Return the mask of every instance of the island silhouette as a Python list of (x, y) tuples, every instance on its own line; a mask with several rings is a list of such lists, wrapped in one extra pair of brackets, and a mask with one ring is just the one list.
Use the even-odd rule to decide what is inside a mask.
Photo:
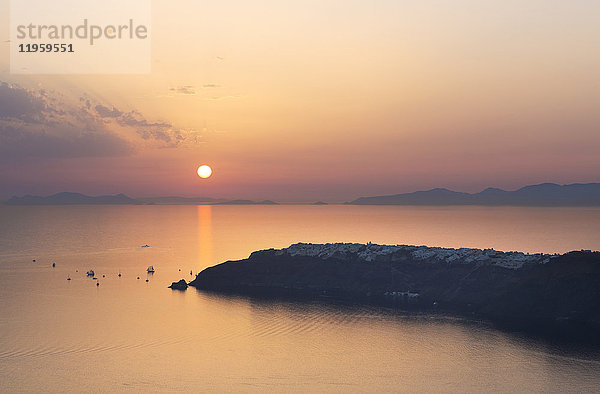
[(458, 192), (442, 188), (436, 188), (431, 190), (383, 196), (361, 197), (349, 203), (355, 205), (474, 205), (497, 206), (503, 205), (516, 206), (596, 206), (600, 205), (600, 183), (593, 183), (560, 185), (553, 183), (545, 183), (526, 186), (514, 191), (507, 191), (497, 188), (488, 188), (478, 193), (470, 193)]
[[(458, 192), (443, 188), (437, 188), (425, 191), (381, 196), (361, 197), (344, 204), (353, 205), (418, 205), (422, 206), (453, 205), (514, 206), (600, 206), (600, 183), (573, 184), (561, 185), (553, 183), (545, 183), (526, 186), (514, 191), (508, 191), (497, 188), (488, 188), (478, 193)], [(279, 204), (272, 200), (257, 201), (246, 199), (230, 199), (206, 197), (182, 197), (178, 196), (133, 198), (123, 194), (92, 196), (71, 192), (62, 192), (48, 196), (36, 196), (32, 195), (14, 196), (3, 203), (7, 205), (142, 205), (196, 205), (200, 204), (221, 205), (274, 205)], [(327, 205), (326, 201), (308, 203), (314, 205)]]
[(132, 198), (124, 194), (93, 196), (89, 196), (81, 193), (67, 192), (63, 192), (44, 197), (31, 195), (19, 197), (15, 196), (4, 202), (7, 205), (197, 205), (201, 204), (220, 205), (276, 205), (276, 202), (268, 200), (261, 201), (243, 200), (239, 199), (233, 200), (205, 197), (179, 197), (175, 196), (163, 197)]

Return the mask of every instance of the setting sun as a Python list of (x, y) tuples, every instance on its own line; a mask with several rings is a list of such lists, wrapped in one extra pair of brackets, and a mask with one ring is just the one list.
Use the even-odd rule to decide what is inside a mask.
[(209, 178), (212, 174), (212, 170), (210, 166), (206, 165), (203, 165), (198, 168), (197, 172), (200, 177), (204, 179)]

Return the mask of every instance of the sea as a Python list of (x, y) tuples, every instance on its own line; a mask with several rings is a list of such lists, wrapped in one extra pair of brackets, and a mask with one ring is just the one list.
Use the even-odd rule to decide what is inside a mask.
[[(600, 208), (349, 206), (345, 205), (199, 206), (0, 206), (0, 392), (434, 392), (438, 393), (459, 392), (600, 392), (600, 350), (584, 345), (559, 342), (498, 329), (490, 323), (452, 316), (411, 313), (398, 310), (337, 302), (301, 302), (216, 294), (196, 290), (174, 291), (166, 287), (174, 281), (193, 278), (202, 269), (229, 260), (244, 259), (254, 250), (286, 247), (295, 242), (349, 242), (483, 248), (512, 251), (555, 253), (600, 248)], [(85, 273), (94, 270), (93, 278)]]

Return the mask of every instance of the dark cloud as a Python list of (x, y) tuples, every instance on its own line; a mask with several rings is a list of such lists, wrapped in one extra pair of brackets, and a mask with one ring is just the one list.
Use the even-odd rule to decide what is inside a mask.
[(175, 129), (172, 124), (164, 122), (151, 122), (144, 118), (142, 114), (136, 111), (132, 111), (124, 113), (115, 108), (111, 109), (98, 104), (95, 108), (98, 114), (103, 118), (110, 118), (115, 120), (117, 124), (133, 129), (143, 140), (154, 140), (162, 142), (171, 147), (176, 145), (183, 140), (183, 138), (180, 131)]
[(85, 97), (80, 97), (79, 100), (85, 107), (86, 108), (89, 110), (91, 109), (91, 103), (90, 99), (89, 99)]
[(35, 94), (25, 89), (18, 87), (9, 85), (6, 83), (0, 83), (0, 118), (13, 118), (23, 120), (30, 120), (39, 119), (39, 117), (45, 109), (45, 105), (44, 96), (40, 94)]
[(142, 114), (137, 111), (123, 112), (114, 107), (110, 108), (100, 104), (95, 106), (96, 113), (103, 119), (114, 119), (119, 125), (133, 129), (143, 140), (155, 140), (163, 143), (169, 147), (174, 147), (184, 140), (182, 132), (174, 128), (172, 124), (165, 122), (151, 122), (144, 118)]
[(185, 134), (193, 144), (194, 131), (179, 131), (170, 123), (149, 121), (140, 113), (136, 111), (125, 112), (113, 106), (95, 102), (87, 96), (81, 97), (72, 104), (56, 93), (43, 90), (28, 90), (15, 85), (0, 82), (0, 163), (36, 158), (108, 157), (132, 154), (135, 140), (142, 144), (142, 139), (158, 147), (175, 147), (186, 140)]
[(87, 109), (92, 105), (78, 107), (63, 100), (60, 96), (44, 90), (29, 90), (16, 85), (0, 83), (0, 163), (16, 162), (38, 158), (108, 157), (128, 155), (133, 152), (132, 144), (126, 139), (109, 129), (103, 121)]
[[(123, 113), (114, 107), (111, 109), (100, 104), (96, 105), (95, 109), (96, 111), (101, 117), (106, 118), (116, 118), (120, 117)], [(85, 104), (89, 103), (89, 101)], [(89, 109), (89, 105), (87, 108)]]
[(190, 85), (185, 85), (187, 86), (182, 86), (175, 88), (171, 88), (170, 91), (180, 94), (189, 95), (195, 95), (196, 93), (195, 89), (194, 87)]
[(124, 115), (116, 121), (120, 124), (134, 128), (139, 135), (144, 139), (154, 139), (168, 143), (173, 143), (179, 133), (173, 129), (171, 124), (167, 123), (154, 122), (149, 122), (141, 116), (138, 112), (132, 111)]

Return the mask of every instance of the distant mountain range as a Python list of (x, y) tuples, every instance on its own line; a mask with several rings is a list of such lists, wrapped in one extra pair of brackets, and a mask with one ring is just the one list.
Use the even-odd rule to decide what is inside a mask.
[(277, 205), (279, 204), (275, 202), (270, 200), (265, 200), (257, 202), (250, 200), (228, 200), (230, 201), (219, 202), (214, 205)]
[(558, 185), (551, 182), (537, 185), (526, 186), (515, 191), (507, 191), (496, 188), (490, 188), (478, 193), (469, 193), (457, 192), (442, 188), (438, 188), (426, 191), (383, 196), (361, 197), (349, 203), (355, 205), (474, 205), (497, 206), (505, 205), (514, 206), (600, 206), (600, 183)]
[(169, 196), (167, 197), (151, 197), (137, 198), (136, 200), (140, 201), (146, 204), (169, 205), (189, 205), (208, 204), (212, 204), (226, 202), (226, 199), (222, 199), (206, 197), (195, 197), (189, 198), (187, 197)]
[[(551, 182), (537, 185), (526, 186), (514, 191), (507, 191), (496, 188), (490, 188), (478, 193), (470, 193), (458, 192), (442, 188), (416, 192), (383, 196), (362, 197), (345, 204), (358, 205), (447, 205), (522, 206), (600, 206), (600, 183), (558, 185)], [(132, 198), (124, 194), (96, 196), (89, 196), (79, 193), (63, 192), (46, 197), (27, 195), (20, 197), (15, 196), (4, 202), (7, 205), (198, 205), (202, 204), (217, 205), (275, 205), (279, 203), (270, 200), (258, 201), (239, 199), (233, 200), (205, 197), (180, 197), (176, 196)], [(319, 200), (311, 205), (327, 205)]]
[(225, 205), (275, 205), (278, 203), (268, 200), (257, 202), (250, 200), (233, 200), (219, 199), (204, 197), (191, 198), (181, 197), (157, 197), (141, 198), (135, 199), (122, 194), (98, 196), (89, 196), (79, 193), (67, 192), (63, 192), (46, 197), (27, 195), (20, 197), (15, 196), (4, 202), (7, 205), (195, 205), (202, 204)]
[(14, 196), (4, 203), (7, 205), (100, 205), (104, 204), (115, 205), (140, 205), (144, 202), (129, 197), (123, 194), (96, 196), (89, 196), (79, 193), (64, 192), (45, 197), (28, 195), (21, 197)]

